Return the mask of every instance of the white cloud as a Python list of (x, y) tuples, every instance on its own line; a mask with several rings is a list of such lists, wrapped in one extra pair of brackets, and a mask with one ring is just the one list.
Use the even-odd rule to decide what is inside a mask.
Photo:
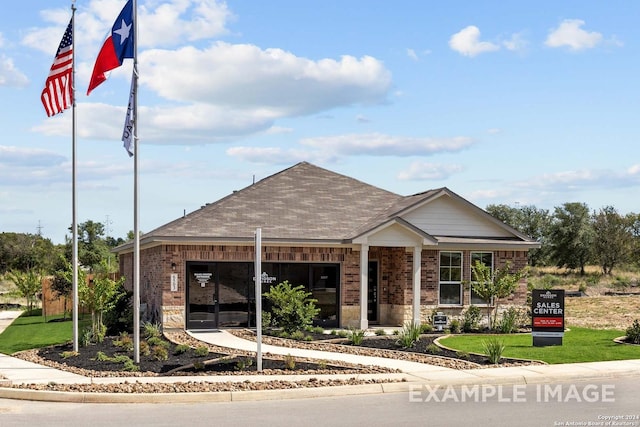
[(447, 178), (454, 174), (463, 170), (462, 165), (448, 164), (440, 164), (417, 161), (412, 163), (407, 170), (401, 172), (397, 175), (399, 180), (442, 180)]
[(339, 60), (327, 58), (315, 61), (300, 57), (280, 49), (262, 49), (253, 45), (218, 42), (206, 48), (184, 47), (174, 51), (155, 49), (140, 53), (140, 60), (145, 69), (140, 81), (166, 99), (184, 102), (216, 103), (227, 107), (245, 109), (260, 109), (275, 117), (310, 114), (341, 106), (360, 104), (374, 104), (384, 102), (391, 85), (391, 74), (380, 61), (367, 55), (359, 59), (352, 56), (344, 56)]
[(602, 41), (602, 34), (597, 32), (589, 32), (580, 28), (586, 23), (582, 20), (576, 19), (568, 19), (563, 21), (558, 27), (550, 31), (544, 45), (551, 47), (567, 47), (571, 50), (578, 51), (595, 47)]
[(424, 138), (395, 136), (376, 133), (366, 134), (349, 134), (325, 137), (318, 137), (302, 139), (300, 143), (307, 146), (322, 149), (342, 156), (351, 155), (398, 156), (431, 155), (439, 153), (457, 152), (467, 148), (475, 143), (470, 137), (436, 138)]
[(500, 49), (499, 45), (490, 42), (480, 41), (480, 31), (477, 26), (470, 25), (450, 37), (449, 44), (450, 48), (465, 56), (473, 57), (481, 53), (495, 51)]
[(414, 49), (408, 48), (406, 50), (407, 56), (411, 59), (415, 61), (418, 61), (419, 59)]
[(507, 50), (519, 52), (524, 50), (528, 47), (528, 42), (526, 41), (521, 33), (514, 33), (509, 40), (503, 41), (502, 44)]
[(0, 55), (0, 86), (8, 86), (25, 87), (28, 85), (29, 81), (25, 74), (16, 68), (14, 64), (12, 59), (7, 57), (4, 55)]

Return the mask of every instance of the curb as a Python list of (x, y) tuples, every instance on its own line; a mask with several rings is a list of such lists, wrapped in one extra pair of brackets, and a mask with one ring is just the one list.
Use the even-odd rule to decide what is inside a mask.
[[(0, 384), (0, 398), (20, 400), (74, 403), (156, 403), (160, 404), (173, 403), (191, 403), (214, 402), (257, 401), (299, 399), (397, 393), (409, 393), (416, 390), (416, 387), (433, 386), (449, 386), (524, 385), (577, 381), (581, 382), (595, 380), (636, 377), (640, 378), (640, 370), (596, 371), (589, 373), (584, 372), (571, 374), (547, 375), (533, 371), (529, 374), (518, 373), (511, 375), (490, 375), (491, 370), (482, 370), (475, 371), (462, 371), (474, 377), (447, 379), (435, 378), (431, 379), (418, 377), (399, 382), (372, 384), (283, 389), (263, 390), (250, 390), (207, 392), (162, 393), (106, 393), (84, 392), (68, 392), (22, 389), (7, 387)], [(483, 376), (480, 372), (490, 374)]]
[(406, 392), (410, 390), (408, 382), (398, 383), (371, 384), (291, 389), (243, 391), (164, 393), (105, 393), (48, 391), (8, 388), (0, 387), (0, 398), (20, 400), (74, 403), (191, 403), (214, 402), (255, 401), (295, 399), (305, 399), (321, 397), (333, 397), (359, 395)]

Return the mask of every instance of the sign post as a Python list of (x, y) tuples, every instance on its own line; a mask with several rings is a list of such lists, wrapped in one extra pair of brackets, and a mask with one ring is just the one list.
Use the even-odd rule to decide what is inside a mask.
[(562, 345), (562, 341), (565, 327), (564, 320), (564, 290), (546, 290), (534, 289), (532, 292), (532, 327), (533, 347), (556, 345)]
[(262, 341), (262, 281), (261, 269), (262, 271), (261, 262), (261, 228), (257, 228), (255, 232), (255, 257), (254, 280), (255, 284), (256, 324), (257, 357), (256, 366), (258, 372), (262, 372), (262, 351), (261, 347)]

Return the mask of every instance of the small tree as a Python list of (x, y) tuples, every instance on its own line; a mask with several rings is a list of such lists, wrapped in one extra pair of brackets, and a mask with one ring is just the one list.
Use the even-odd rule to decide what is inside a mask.
[(28, 313), (31, 313), (37, 301), (38, 295), (42, 289), (42, 275), (34, 270), (30, 270), (24, 272), (13, 270), (6, 274), (6, 278), (14, 283), (16, 287), (15, 294), (26, 299), (28, 308)]
[[(508, 297), (514, 293), (520, 280), (524, 275), (524, 269), (511, 274), (511, 266), (508, 261), (503, 267), (492, 272), (491, 267), (477, 261), (472, 267), (472, 273), (473, 281), (471, 285), (476, 294), (487, 302), (487, 318), (490, 331), (495, 327), (500, 299)], [(495, 314), (491, 317), (492, 310)]]
[(310, 297), (311, 293), (307, 292), (302, 285), (294, 287), (287, 281), (284, 281), (275, 286), (272, 286), (269, 291), (264, 294), (264, 297), (268, 299), (272, 305), (271, 314), (271, 322), (274, 326), (279, 327), (289, 334), (299, 330), (304, 330), (311, 326), (313, 319), (321, 310), (314, 305), (318, 301)]
[(106, 273), (101, 273), (94, 277), (92, 284), (88, 284), (84, 280), (79, 286), (79, 297), (82, 304), (90, 310), (92, 319), (92, 336), (99, 342), (103, 340), (106, 330), (103, 320), (103, 314), (114, 306), (120, 298), (122, 291), (122, 285), (124, 277), (117, 281), (110, 279)]

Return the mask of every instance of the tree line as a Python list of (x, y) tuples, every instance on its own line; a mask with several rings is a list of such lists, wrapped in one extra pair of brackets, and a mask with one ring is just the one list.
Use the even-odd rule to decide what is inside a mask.
[[(488, 205), (486, 210), (489, 214), (520, 232), (541, 243), (541, 248), (529, 250), (529, 263), (533, 266), (554, 266), (578, 271), (584, 275), (586, 265), (599, 265), (603, 274), (610, 275), (615, 267), (626, 266), (640, 267), (640, 214), (634, 213), (622, 215), (612, 206), (606, 206), (592, 212), (585, 203), (572, 202), (556, 207), (552, 211), (537, 208), (532, 205), (514, 207), (503, 204)], [(27, 272), (35, 269), (46, 276), (65, 269), (71, 261), (71, 238), (66, 238), (65, 244), (56, 245), (41, 235), (3, 232), (0, 236), (0, 274), (15, 271)], [(126, 240), (105, 235), (105, 228), (102, 223), (89, 220), (78, 225), (78, 256), (81, 267), (89, 273), (117, 271), (118, 262), (111, 250)], [(127, 240), (133, 239), (133, 232), (128, 232)]]
[(539, 209), (532, 205), (516, 207), (500, 204), (487, 206), (486, 211), (493, 216), (511, 227), (541, 243), (541, 248), (529, 251), (529, 263), (533, 266), (555, 266), (585, 273), (585, 265), (599, 265), (603, 274), (611, 275), (615, 267), (640, 267), (640, 214), (634, 213), (622, 215), (613, 206), (606, 206), (592, 212), (585, 203), (571, 202), (554, 208), (552, 212), (544, 209)]

